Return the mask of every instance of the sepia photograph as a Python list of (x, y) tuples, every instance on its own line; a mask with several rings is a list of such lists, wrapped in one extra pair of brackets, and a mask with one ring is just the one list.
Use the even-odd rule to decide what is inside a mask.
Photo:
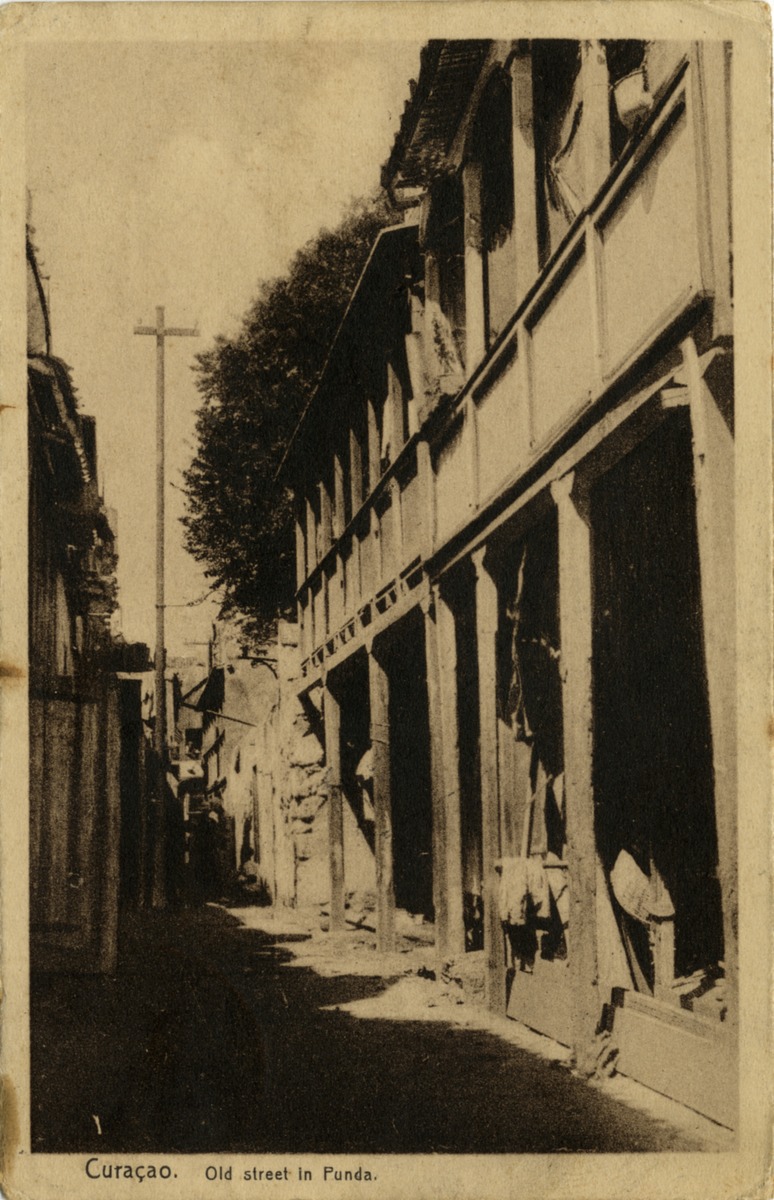
[(771, 16), (763, 4), (591, 3), (14, 4), (0, 10), (3, 131), (0, 250), (7, 285), (0, 342), (3, 516), (0, 595), (3, 974), (3, 1196), (181, 1196), (385, 1197), (769, 1197), (770, 1148), (771, 176)]

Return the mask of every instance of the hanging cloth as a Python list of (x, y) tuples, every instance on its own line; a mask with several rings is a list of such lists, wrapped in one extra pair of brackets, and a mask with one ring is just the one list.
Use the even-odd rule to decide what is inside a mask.
[(522, 604), (527, 548), (522, 546), (517, 573), (516, 594), (507, 614), (512, 623), (510, 664), (511, 674), (505, 708), (505, 715), (514, 732), (517, 740), (528, 742), (532, 737), (526, 713), (524, 695), (524, 685), (519, 644), (522, 616)]
[(610, 874), (610, 881), (614, 896), (623, 910), (629, 915), (647, 925), (650, 921), (667, 919), (675, 915), (673, 904), (665, 886), (661, 883), (658, 896), (656, 881), (642, 871), (630, 854), (623, 849), (619, 854)]

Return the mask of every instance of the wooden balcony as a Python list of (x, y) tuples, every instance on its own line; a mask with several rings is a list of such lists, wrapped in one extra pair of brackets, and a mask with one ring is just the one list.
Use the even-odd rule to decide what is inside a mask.
[[(304, 583), (298, 594), (299, 617), (302, 625), (302, 655), (307, 676), (374, 621), (383, 617), (418, 581), (417, 566), (429, 550), (431, 529), (428, 517), (430, 489), (428, 475), (422, 473), (418, 457), (419, 439), (415, 436), (407, 444), (398, 460), (385, 473), (378, 486)], [(424, 469), (429, 473), (429, 460)]]
[(433, 445), (437, 518), (432, 550), (439, 549), (479, 511), (541, 458), (641, 357), (661, 340), (701, 299), (713, 296), (709, 191), (702, 145), (702, 115), (695, 101), (694, 66), (684, 62), (635, 147), (620, 161), (586, 213), (576, 222), (484, 361), (475, 369)]
[(711, 204), (703, 108), (699, 102), (696, 63), (684, 61), (641, 134), (611, 172), (589, 209), (579, 217), (492, 347), (455, 398), (412, 436), (334, 545), (312, 571), (299, 592), (299, 610), (307, 629), (304, 639), (308, 663), (338, 654), (345, 641), (400, 601), (406, 578), (416, 582), (416, 564), (426, 562), (542, 460), (645, 355), (664, 342), (701, 302), (714, 297), (713, 260), (727, 235), (718, 207)]

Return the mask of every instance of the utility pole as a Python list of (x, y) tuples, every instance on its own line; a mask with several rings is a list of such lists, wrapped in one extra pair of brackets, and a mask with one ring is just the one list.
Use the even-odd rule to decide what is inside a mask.
[(164, 358), (165, 338), (175, 336), (198, 337), (198, 329), (164, 328), (164, 306), (157, 306), (155, 326), (135, 326), (134, 335), (155, 336), (156, 340), (156, 637), (154, 665), (155, 669), (155, 711), (154, 744), (158, 769), (152, 889), (152, 907), (163, 907), (166, 901), (165, 864), (166, 823), (165, 818), (166, 776), (166, 696), (165, 675), (166, 659), (165, 636), (164, 563), (165, 477), (165, 423)]

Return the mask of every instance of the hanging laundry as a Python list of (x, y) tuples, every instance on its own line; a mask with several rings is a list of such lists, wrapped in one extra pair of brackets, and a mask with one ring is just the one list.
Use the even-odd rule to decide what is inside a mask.
[(535, 919), (546, 919), (550, 914), (549, 891), (541, 855), (527, 856), (515, 856), (502, 859), (495, 865), (500, 873), (500, 884), (498, 900), (500, 919), (505, 925), (522, 926)]
[(427, 346), (428, 368), (431, 378), (448, 375), (462, 376), (463, 369), (451, 325), (436, 299), (428, 299), (426, 303), (426, 327), (429, 333)]
[(564, 928), (568, 928), (570, 913), (570, 901), (567, 866), (554, 853), (548, 853), (544, 861), (544, 873), (548, 883), (549, 890)]
[(531, 855), (527, 861), (527, 881), (528, 901), (531, 907), (531, 912), (534, 917), (540, 919), (547, 918), (550, 914), (549, 891), (545, 874), (542, 855)]
[(579, 87), (576, 80), (576, 88), (561, 131), (562, 142), (556, 154), (549, 160), (547, 172), (548, 192), (551, 207), (561, 215), (567, 226), (571, 225), (577, 216), (585, 208), (583, 169), (583, 159), (578, 135), (583, 113), (583, 106), (579, 96)]
[(500, 873), (500, 880), (498, 902), (500, 919), (504, 924), (514, 926), (526, 924), (528, 891), (527, 880), (527, 859), (521, 855), (502, 859), (496, 866)]
[(538, 760), (533, 791), (530, 837), (527, 852), (533, 854), (545, 854), (548, 848), (546, 825), (546, 803), (550, 780), (542, 764)]
[(505, 708), (506, 717), (511, 725), (517, 740), (531, 741), (531, 733), (525, 712), (524, 689), (519, 648), (522, 600), (526, 559), (526, 545), (521, 550), (517, 576), (516, 594), (507, 612), (508, 617), (512, 624), (510, 665), (511, 672)]

